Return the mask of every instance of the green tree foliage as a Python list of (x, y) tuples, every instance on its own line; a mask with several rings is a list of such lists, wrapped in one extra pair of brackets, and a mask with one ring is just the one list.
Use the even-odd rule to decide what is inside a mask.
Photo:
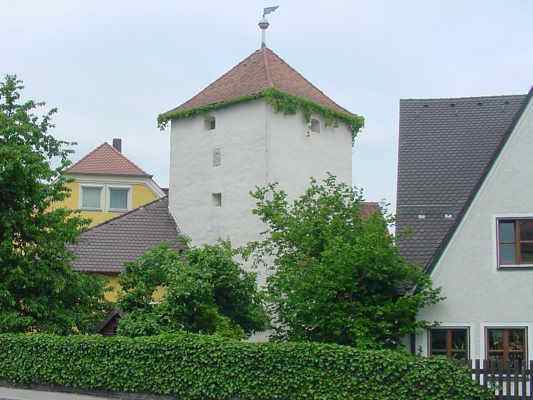
[(275, 184), (259, 188), (252, 195), (257, 201), (254, 212), (268, 226), (263, 240), (250, 244), (248, 250), (254, 257), (256, 263), (272, 260), (274, 273), (268, 281), (269, 300), (276, 320), (275, 337), (281, 339), (329, 342), (366, 348), (397, 348), (401, 338), (426, 324), (415, 319), (418, 309), (440, 301), (439, 290), (433, 289), (429, 277), (418, 268), (408, 263), (401, 257), (387, 228), (388, 219), (379, 212), (367, 217), (361, 215), (361, 193), (342, 183), (337, 183), (334, 176), (329, 175), (323, 182), (312, 181), (303, 196), (289, 202), (288, 195)]
[(206, 245), (199, 247), (192, 247), (182, 254), (178, 254), (167, 246), (162, 245), (150, 250), (134, 262), (128, 263), (120, 278), (120, 283), (123, 289), (117, 305), (127, 314), (119, 321), (118, 334), (129, 336), (142, 336), (183, 330), (236, 338), (242, 338), (256, 331), (264, 329), (266, 325), (266, 315), (262, 302), (262, 298), (255, 281), (255, 274), (243, 271), (235, 259), (236, 253), (228, 242), (221, 242), (215, 245)]
[(72, 256), (67, 246), (75, 241), (86, 222), (74, 212), (64, 209), (53, 209), (53, 204), (66, 198), (69, 193), (62, 173), (69, 164), (69, 143), (55, 139), (49, 132), (53, 126), (51, 119), (56, 109), (40, 114), (36, 111), (45, 104), (32, 101), (21, 102), (22, 83), (13, 76), (7, 76), (0, 84), (0, 332), (18, 332), (35, 331), (52, 332), (64, 334), (87, 331), (97, 319), (102, 317), (105, 304), (103, 300), (103, 284), (95, 278), (77, 273), (71, 269)]

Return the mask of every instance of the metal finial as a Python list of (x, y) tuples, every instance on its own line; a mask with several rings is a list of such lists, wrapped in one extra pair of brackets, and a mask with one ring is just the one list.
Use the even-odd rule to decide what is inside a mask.
[(261, 46), (262, 48), (266, 47), (266, 31), (270, 25), (266, 18), (267, 15), (275, 11), (280, 7), (278, 6), (274, 6), (272, 7), (268, 7), (264, 8), (263, 12), (263, 16), (258, 25), (262, 32)]

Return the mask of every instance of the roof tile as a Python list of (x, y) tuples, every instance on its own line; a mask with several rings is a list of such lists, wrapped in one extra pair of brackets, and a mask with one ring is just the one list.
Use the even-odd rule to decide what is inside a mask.
[(75, 270), (84, 272), (107, 273), (121, 273), (124, 263), (135, 260), (151, 248), (162, 243), (166, 243), (172, 248), (180, 250), (185, 248), (185, 244), (179, 240), (179, 230), (168, 209), (168, 198), (164, 197), (155, 201), (91, 228), (81, 234), (77, 244), (70, 247), (76, 257), (73, 265)]
[(192, 98), (171, 111), (178, 111), (197, 108), (211, 104), (229, 101), (240, 97), (258, 94), (267, 88), (275, 88), (288, 94), (306, 98), (325, 107), (344, 113), (350, 113), (337, 104), (290, 66), (269, 48), (264, 47), (256, 51), (208, 86)]
[(399, 236), (398, 242), (401, 253), (411, 261), (425, 267), (430, 262), (443, 241), (454, 226), (473, 191), (489, 165), (526, 98), (524, 95), (437, 99), (420, 99), (400, 100), (400, 123), (397, 200), (397, 232)]
[(103, 143), (67, 169), (65, 172), (73, 174), (97, 174), (116, 175), (137, 176), (152, 177), (144, 171), (123, 155), (123, 154), (107, 143)]

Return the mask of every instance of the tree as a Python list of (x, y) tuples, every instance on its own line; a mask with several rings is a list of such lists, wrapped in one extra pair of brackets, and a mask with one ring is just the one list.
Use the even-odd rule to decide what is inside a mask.
[(256, 285), (255, 274), (243, 271), (235, 258), (236, 252), (227, 241), (212, 245), (206, 245), (199, 247), (190, 247), (184, 254), (179, 254), (164, 244), (152, 249), (135, 261), (127, 264), (124, 272), (119, 279), (123, 289), (117, 305), (127, 314), (119, 321), (118, 334), (129, 336), (153, 335), (165, 332), (184, 331), (219, 335), (227, 337), (242, 338), (254, 332), (265, 328), (267, 320), (260, 293)]
[(433, 289), (429, 277), (418, 268), (408, 263), (401, 257), (387, 228), (388, 218), (379, 212), (367, 217), (361, 215), (362, 193), (342, 183), (337, 183), (334, 176), (330, 175), (321, 182), (312, 179), (306, 192), (294, 201), (289, 201), (286, 193), (275, 184), (259, 187), (252, 195), (256, 201), (254, 212), (267, 226), (262, 240), (250, 244), (247, 251), (257, 265), (271, 259), (273, 274), (267, 281), (268, 296), (275, 321), (275, 338), (281, 339), (329, 342), (366, 348), (397, 347), (402, 337), (426, 325), (415, 318), (420, 308), (439, 301), (439, 290)]
[(67, 246), (74, 242), (87, 222), (72, 211), (53, 207), (54, 203), (65, 199), (69, 193), (65, 185), (67, 180), (62, 174), (69, 164), (70, 144), (54, 138), (49, 132), (54, 126), (51, 121), (56, 108), (40, 115), (35, 111), (45, 105), (30, 100), (21, 103), (22, 82), (9, 75), (0, 83), (0, 332), (14, 332), (39, 331), (65, 334), (87, 331), (104, 312), (103, 284), (94, 278), (73, 271), (71, 267), (72, 255)]

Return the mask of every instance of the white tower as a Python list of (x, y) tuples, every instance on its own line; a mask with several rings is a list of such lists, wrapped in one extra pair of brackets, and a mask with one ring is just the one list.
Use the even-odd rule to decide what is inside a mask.
[[(212, 243), (221, 238), (229, 238), (236, 247), (257, 239), (264, 226), (252, 212), (255, 203), (248, 193), (257, 186), (277, 181), (292, 197), (301, 194), (308, 185), (310, 177), (323, 178), (327, 171), (351, 185), (352, 134), (345, 122), (356, 117), (326, 96), (267, 47), (263, 39), (262, 47), (188, 101), (160, 116), (162, 121), (171, 121), (171, 152), (169, 208), (182, 232), (191, 237), (193, 244)], [(299, 109), (295, 114), (286, 115), (282, 112), (276, 112), (270, 103), (274, 95), (297, 102), (310, 101), (318, 107), (309, 120)], [(341, 117), (340, 123), (328, 126), (321, 110), (329, 110)]]

